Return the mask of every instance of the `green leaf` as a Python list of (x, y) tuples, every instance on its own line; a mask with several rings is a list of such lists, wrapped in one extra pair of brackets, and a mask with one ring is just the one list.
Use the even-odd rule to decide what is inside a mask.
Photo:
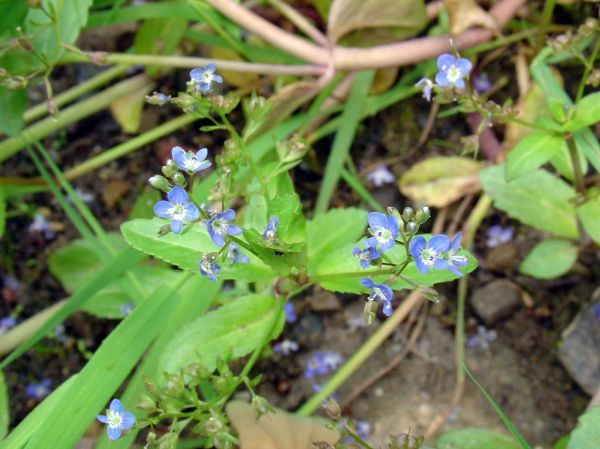
[(3, 235), (5, 230), (6, 220), (6, 198), (3, 187), (0, 187), (0, 239)]
[(9, 421), (9, 400), (7, 388), (5, 381), (5, 377), (2, 371), (0, 371), (0, 442), (4, 439), (8, 431)]
[(588, 200), (584, 203), (576, 207), (576, 213), (586, 231), (589, 235), (596, 243), (600, 243), (600, 190), (593, 188), (587, 192)]
[[(49, 415), (41, 424), (26, 446), (27, 449), (37, 449), (42, 447), (65, 448), (74, 447), (94, 419), (96, 414), (103, 409), (144, 353), (154, 338), (161, 330), (176, 302), (172, 300), (177, 287), (162, 285), (111, 332), (78, 375), (70, 387), (68, 393), (59, 400), (55, 408), (61, 412)], [(124, 408), (135, 413), (134, 403), (124, 403)], [(181, 279), (187, 279), (186, 274)]]
[(594, 124), (600, 121), (600, 92), (595, 92), (582, 98), (576, 106), (575, 113), (573, 117), (564, 125), (564, 129), (568, 131), (575, 131)]
[(27, 103), (26, 93), (26, 89), (10, 90), (0, 85), (0, 131), (10, 136), (14, 136), (19, 133), (23, 126), (23, 115), (25, 111)]
[(471, 158), (459, 157), (447, 157), (443, 156), (429, 158), (415, 164), (407, 171), (403, 175), (399, 181), (399, 188), (404, 195), (419, 203), (435, 207), (444, 207), (459, 199), (465, 195), (479, 191), (480, 187), (476, 177), (481, 168), (481, 164)]
[(25, 2), (10, 0), (0, 0), (0, 37), (5, 38), (2, 40), (9, 40), (9, 36), (14, 36), (16, 32), (16, 28), (21, 25), (27, 13), (28, 9)]
[[(362, 242), (357, 243), (348, 243), (330, 251), (320, 259), (311, 276), (317, 282), (324, 288), (333, 291), (351, 293), (363, 293), (368, 291), (359, 284), (359, 278), (370, 276), (376, 282), (384, 282), (390, 278), (390, 274), (382, 275), (374, 275), (378, 270), (375, 266), (367, 269), (362, 269), (359, 262), (352, 254), (353, 247), (357, 245), (365, 248), (366, 243)], [(400, 278), (391, 285), (393, 289), (398, 290), (412, 288), (414, 284), (427, 287), (440, 283), (447, 282), (457, 279), (457, 276), (446, 270), (433, 270), (424, 275), (419, 272), (415, 265), (412, 261), (401, 274), (410, 280), (413, 284)], [(406, 259), (406, 252), (403, 246), (396, 245), (384, 254), (395, 264), (402, 264)], [(464, 273), (471, 273), (477, 266), (477, 262), (471, 253), (462, 249), (458, 254), (468, 256), (468, 265), (460, 270)], [(428, 239), (428, 235), (423, 235)]]
[(567, 449), (600, 449), (600, 406), (596, 406), (591, 408), (588, 412), (579, 417), (578, 424), (574, 431), (571, 433), (571, 437), (567, 446)]
[(352, 208), (346, 208), (342, 209), (332, 209), (323, 214), (317, 216), (306, 223), (308, 266), (308, 273), (313, 274), (323, 258), (340, 247), (355, 241), (364, 234), (367, 221), (367, 213), (365, 210)]
[(275, 299), (269, 296), (255, 294), (239, 298), (225, 305), (202, 316), (181, 330), (166, 347), (159, 362), (158, 368), (159, 372), (176, 372), (190, 364), (199, 363), (209, 371), (213, 371), (216, 367), (217, 361), (222, 360), (228, 355), (232, 359), (244, 356), (255, 350), (271, 332), (270, 338), (276, 338), (282, 330), (284, 322), (284, 315), (277, 309)]
[(520, 140), (512, 150), (508, 153), (506, 165), (506, 177), (509, 182), (519, 176), (532, 171), (549, 161), (560, 151), (564, 144), (564, 138), (556, 134), (552, 134), (542, 131), (535, 131), (524, 138)]
[(161, 194), (155, 189), (151, 188), (144, 191), (137, 196), (132, 208), (128, 216), (128, 219), (131, 220), (139, 218), (143, 218), (150, 219), (154, 217), (153, 208), (154, 204), (161, 199)]
[(578, 235), (574, 208), (570, 201), (575, 195), (574, 190), (560, 179), (541, 169), (535, 170), (525, 177), (521, 177), (509, 182), (505, 178), (505, 165), (498, 165), (484, 169), (480, 173), (479, 178), (485, 193), (494, 200), (495, 207), (506, 212), (510, 216), (524, 223), (543, 231), (547, 231), (561, 237), (576, 239)]
[(551, 239), (549, 240), (544, 240), (537, 245), (533, 249), (522, 262), (519, 268), (521, 273), (540, 279), (551, 279), (562, 275), (568, 272), (577, 259), (578, 247), (565, 240)]
[(417, 34), (427, 24), (427, 17), (424, 2), (419, 0), (334, 0), (329, 10), (328, 27), (328, 36), (332, 42), (340, 42), (347, 46), (360, 46), (364, 47), (391, 43)]
[[(551, 165), (565, 178), (572, 182), (575, 178), (572, 162), (566, 142), (565, 141), (560, 150), (556, 153), (554, 155), (550, 161)], [(581, 150), (576, 139), (577, 156), (583, 173), (587, 173), (588, 169), (588, 161)]]
[[(187, 28), (187, 20), (182, 18), (176, 18), (162, 17), (164, 18), (148, 19), (142, 24), (137, 31), (133, 47), (135, 53), (142, 54), (149, 54), (170, 55), (174, 54), (176, 49), (184, 35)], [(145, 68), (149, 75), (155, 77), (166, 70), (158, 66), (149, 66)]]
[(437, 449), (519, 449), (520, 447), (514, 440), (506, 436), (483, 429), (471, 428), (450, 431), (440, 436), (437, 441)]
[[(204, 224), (198, 223), (189, 226), (179, 235), (171, 233), (159, 237), (160, 228), (169, 222), (156, 218), (150, 220), (138, 219), (126, 222), (121, 227), (122, 234), (127, 242), (136, 249), (186, 270), (194, 272), (198, 271), (197, 263), (203, 253), (215, 252), (219, 249), (211, 240)], [(243, 250), (250, 259), (248, 264), (223, 265), (220, 274), (221, 279), (240, 279), (248, 282), (273, 278), (274, 272), (255, 256)]]

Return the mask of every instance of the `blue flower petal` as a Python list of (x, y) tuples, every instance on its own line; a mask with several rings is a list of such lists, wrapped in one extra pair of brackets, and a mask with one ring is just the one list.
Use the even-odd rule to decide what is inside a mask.
[(387, 217), (387, 228), (391, 233), (393, 238), (395, 239), (398, 235), (398, 224), (396, 218), (392, 215), (391, 215)]
[(221, 232), (217, 232), (209, 221), (207, 227), (209, 235), (214, 244), (220, 247), (224, 245), (225, 241), (224, 236)]
[(176, 186), (170, 190), (167, 195), (168, 200), (173, 204), (186, 205), (189, 201), (188, 195), (184, 189), (178, 186)]
[(366, 288), (371, 289), (375, 286), (374, 282), (370, 278), (366, 277), (367, 278), (361, 278), (360, 281), (359, 281), (362, 286)]
[(373, 228), (386, 228), (387, 226), (387, 218), (385, 214), (377, 212), (373, 212), (368, 214), (368, 222), (370, 227)]
[(448, 237), (442, 234), (440, 234), (432, 237), (429, 242), (429, 247), (439, 253), (448, 251), (450, 243)]
[(121, 435), (121, 428), (119, 427), (112, 427), (108, 426), (107, 429), (108, 438), (111, 440), (117, 440)]
[(218, 83), (222, 83), (223, 82), (223, 78), (221, 76), (217, 75), (213, 75), (213, 81)]
[(211, 84), (206, 82), (202, 82), (201, 84), (200, 82), (200, 89), (201, 93), (206, 94), (210, 91), (211, 85)]
[(126, 412), (122, 414), (122, 418), (121, 429), (126, 430), (130, 429), (135, 423), (135, 418), (133, 414), (129, 412)]
[(217, 217), (225, 221), (230, 222), (228, 221), (233, 221), (235, 217), (235, 211), (232, 209), (229, 209), (217, 214)]
[(433, 265), (434, 268), (440, 270), (450, 269), (451, 265), (445, 260), (440, 258), (438, 258), (434, 260)]
[(206, 159), (208, 153), (208, 149), (206, 148), (203, 148), (199, 149), (195, 155), (195, 156), (198, 161), (202, 161)]
[(123, 408), (121, 403), (120, 400), (116, 399), (113, 399), (111, 402), (109, 407), (110, 411), (115, 412), (119, 412), (119, 413), (123, 411)]
[(443, 71), (441, 71), (436, 74), (435, 80), (438, 85), (443, 87), (448, 85), (449, 83), (449, 81), (445, 72)]
[(456, 60), (452, 54), (445, 53), (445, 54), (440, 55), (437, 60), (437, 65), (438, 69), (443, 70), (447, 67), (454, 64)]
[(169, 210), (173, 207), (172, 206), (168, 201), (160, 200), (162, 201), (159, 201), (154, 205), (153, 210), (154, 214), (160, 218), (170, 218), (171, 214), (170, 216)]
[(464, 274), (457, 269), (454, 265), (449, 264), (447, 267), (448, 270), (454, 274), (459, 277), (462, 277)]
[(97, 416), (96, 414), (96, 419), (100, 422), (106, 424), (109, 422), (108, 418), (107, 416), (98, 414)]
[(462, 77), (466, 77), (470, 71), (472, 67), (472, 63), (467, 59), (463, 58), (459, 58), (455, 65), (459, 70), (462, 76)]
[(427, 274), (429, 270), (429, 266), (425, 264), (421, 258), (422, 257), (415, 257), (414, 262), (415, 260), (415, 264), (418, 270), (421, 274)]
[(352, 254), (356, 257), (357, 257), (361, 254), (362, 250), (357, 246), (355, 246), (352, 251)]
[(370, 237), (366, 240), (366, 244), (370, 247), (376, 248), (376, 247), (378, 243), (377, 239), (374, 237)]
[(183, 222), (180, 220), (179, 220), (173, 219), (170, 226), (172, 232), (176, 234), (179, 234), (181, 231), (183, 227)]
[(455, 253), (460, 249), (462, 236), (462, 232), (458, 232), (452, 239), (450, 243), (449, 250), (449, 251), (454, 254)]
[(386, 301), (391, 301), (393, 297), (393, 291), (388, 285), (384, 284), (379, 284), (378, 286), (381, 290), (385, 297)]
[(455, 88), (461, 89), (465, 87), (465, 84), (463, 79), (457, 79), (454, 83), (454, 85), (457, 87)]
[(388, 301), (384, 302), (383, 303), (383, 307), (382, 311), (384, 315), (388, 317), (392, 315), (393, 311), (393, 309), (391, 303)]
[(204, 71), (210, 73), (212, 73), (216, 71), (216, 64), (212, 63), (209, 63), (204, 67)]
[(196, 172), (209, 168), (212, 164), (210, 161), (204, 161), (193, 171)]
[(232, 235), (239, 235), (243, 233), (243, 229), (235, 225), (228, 225), (227, 230), (227, 234)]
[(423, 251), (426, 246), (426, 242), (424, 237), (420, 236), (417, 236), (412, 238), (409, 244), (409, 252), (414, 259), (420, 259), (421, 252)]
[(189, 74), (190, 78), (195, 81), (200, 81), (204, 72), (204, 69), (198, 68), (194, 68), (196, 69), (192, 69)]
[(185, 220), (189, 222), (195, 221), (200, 215), (200, 213), (196, 205), (190, 202), (185, 207), (186, 214), (185, 216)]
[(185, 170), (185, 162), (187, 159), (186, 153), (184, 149), (178, 146), (174, 146), (172, 150), (172, 158), (180, 169)]

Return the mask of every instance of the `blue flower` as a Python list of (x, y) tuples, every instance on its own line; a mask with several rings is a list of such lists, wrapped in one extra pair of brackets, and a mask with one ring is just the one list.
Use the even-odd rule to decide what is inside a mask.
[(8, 316), (1, 319), (0, 320), (0, 335), (2, 335), (12, 328), (16, 325), (16, 321), (12, 316)]
[(228, 248), (227, 261), (231, 263), (238, 263), (245, 264), (249, 262), (249, 258), (244, 254), (240, 250), (238, 246), (235, 242), (231, 242)]
[(357, 246), (355, 246), (352, 251), (352, 253), (360, 262), (361, 267), (364, 269), (368, 268), (370, 265), (372, 260), (374, 260), (380, 257), (380, 252), (376, 250), (377, 249), (369, 245), (366, 249), (361, 249)]
[(282, 341), (277, 343), (273, 347), (274, 351), (287, 357), (291, 352), (295, 352), (299, 350), (299, 346), (296, 342), (286, 339)]
[(239, 235), (243, 233), (243, 230), (237, 226), (227, 223), (235, 219), (235, 210), (229, 209), (222, 212), (217, 213), (208, 220), (207, 225), (208, 233), (215, 245), (222, 246), (225, 244), (225, 235)]
[(125, 317), (129, 316), (132, 312), (135, 307), (134, 303), (130, 301), (123, 303), (119, 308), (119, 312)]
[(26, 396), (37, 401), (42, 399), (47, 396), (50, 392), (50, 388), (51, 383), (52, 383), (50, 379), (43, 379), (41, 382), (29, 384), (26, 388), (25, 391)]
[(450, 240), (449, 248), (446, 255), (446, 260), (448, 265), (447, 269), (454, 274), (458, 276), (463, 276), (463, 273), (457, 267), (465, 267), (468, 263), (468, 258), (463, 255), (458, 255), (456, 254), (460, 249), (461, 244), (462, 232), (457, 233), (451, 241)]
[(384, 213), (373, 212), (368, 215), (369, 230), (373, 237), (368, 238), (367, 241), (368, 246), (378, 248), (382, 253), (393, 247), (395, 243), (395, 239), (398, 235), (398, 224), (394, 216), (386, 216)]
[(294, 308), (293, 303), (287, 301), (284, 305), (284, 309), (285, 317), (287, 323), (293, 323), (297, 321), (297, 316), (296, 316)]
[(203, 94), (207, 94), (211, 90), (213, 82), (220, 83), (224, 82), (221, 76), (215, 74), (216, 65), (211, 63), (207, 65), (203, 68), (197, 68), (190, 71), (190, 76), (191, 80), (187, 84), (195, 91), (199, 90)]
[(183, 148), (176, 146), (172, 150), (172, 158), (180, 169), (188, 172), (189, 173), (195, 173), (201, 170), (204, 170), (212, 165), (210, 161), (206, 161), (207, 153), (208, 152), (207, 148), (202, 148), (195, 154), (191, 151), (186, 152)]
[(217, 279), (216, 275), (220, 272), (220, 266), (216, 263), (215, 258), (213, 254), (203, 254), (201, 259), (198, 262), (198, 267), (201, 274), (209, 278), (209, 280), (216, 281)]
[(196, 220), (200, 215), (198, 208), (192, 203), (190, 201), (187, 194), (183, 188), (176, 186), (168, 192), (167, 197), (168, 201), (160, 200), (154, 206), (154, 214), (161, 218), (168, 218), (172, 219), (171, 224), (171, 231), (177, 234), (181, 231), (184, 223)]
[(135, 424), (135, 418), (131, 412), (124, 412), (121, 402), (117, 399), (113, 399), (110, 404), (110, 408), (106, 410), (106, 415), (97, 415), (96, 417), (101, 423), (108, 424), (107, 429), (108, 438), (111, 440), (116, 440), (121, 436), (122, 430), (128, 430)]
[(456, 59), (453, 55), (445, 53), (439, 56), (437, 60), (437, 66), (440, 70), (436, 75), (436, 83), (441, 86), (445, 86), (452, 85), (460, 89), (465, 86), (463, 78), (467, 77), (472, 67), (472, 65), (470, 61), (464, 58)]
[(449, 268), (448, 262), (443, 259), (443, 254), (449, 250), (449, 241), (447, 236), (441, 234), (432, 237), (428, 244), (423, 236), (417, 236), (411, 239), (409, 246), (409, 252), (414, 259), (417, 267), (421, 274), (427, 274), (429, 270), (432, 267), (440, 270)]
[(371, 289), (371, 292), (367, 299), (368, 301), (379, 300), (382, 304), (382, 310), (385, 316), (390, 316), (393, 311), (391, 303), (393, 296), (393, 291), (388, 285), (384, 284), (376, 284), (369, 278), (363, 278), (360, 280), (360, 284), (366, 288)]
[(434, 85), (432, 81), (428, 78), (421, 78), (415, 85), (415, 87), (418, 87), (422, 89), (423, 94), (423, 98), (425, 98), (429, 103), (431, 100), (432, 89)]
[(487, 236), (486, 245), (491, 248), (495, 247), (508, 242), (513, 238), (514, 230), (510, 227), (503, 227), (499, 225), (493, 225), (488, 228), (487, 232)]
[(273, 242), (273, 241), (277, 240), (277, 231), (279, 223), (279, 219), (278, 216), (272, 216), (268, 221), (265, 230), (262, 235), (263, 239)]
[(332, 351), (316, 351), (307, 362), (307, 366), (304, 372), (304, 378), (310, 379), (314, 377), (328, 374), (336, 369), (343, 363), (343, 358), (339, 353)]

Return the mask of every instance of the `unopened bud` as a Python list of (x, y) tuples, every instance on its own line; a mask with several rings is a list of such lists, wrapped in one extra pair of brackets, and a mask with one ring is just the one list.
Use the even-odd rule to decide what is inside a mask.
[(270, 412), (273, 412), (273, 408), (268, 402), (267, 400), (262, 397), (257, 395), (253, 395), (251, 403), (256, 418), (258, 419), (262, 416)]
[(183, 174), (179, 172), (176, 172), (172, 177), (173, 182), (178, 186), (181, 186), (185, 185), (185, 178)]
[(170, 96), (157, 92), (155, 92), (150, 96), (146, 96), (145, 98), (147, 103), (154, 105), (162, 106), (166, 104), (170, 101)]
[(146, 390), (152, 395), (156, 395), (158, 394), (158, 390), (156, 385), (154, 381), (147, 376), (143, 376), (143, 379)]
[(37, 9), (41, 7), (42, 0), (27, 0), (26, 5), (28, 8)]
[(586, 81), (586, 85), (590, 85), (594, 87), (598, 87), (600, 84), (600, 69), (594, 69), (589, 75)]
[(407, 233), (412, 235), (416, 234), (419, 228), (419, 224), (416, 224), (418, 223), (410, 221), (406, 226), (406, 231)]
[(151, 186), (166, 193), (171, 189), (170, 185), (167, 179), (164, 177), (160, 175), (157, 175), (150, 177), (148, 181)]
[(183, 380), (181, 375), (169, 373), (170, 374), (165, 374), (166, 380), (165, 387), (164, 385), (164, 390), (167, 394), (171, 396), (175, 396), (180, 395), (184, 388)]
[(303, 158), (309, 149), (309, 145), (307, 141), (298, 135), (294, 135), (289, 139), (280, 142), (275, 146), (281, 163), (286, 164), (298, 161)]
[(405, 222), (407, 222), (411, 221), (414, 215), (414, 209), (410, 207), (405, 207), (402, 214), (402, 218), (403, 218)]
[(178, 172), (178, 168), (176, 164), (172, 159), (168, 159), (164, 166), (161, 169), (162, 172), (166, 177), (171, 178), (174, 174)]
[(213, 435), (219, 433), (224, 427), (223, 422), (222, 424), (221, 420), (214, 416), (211, 416), (204, 424), (204, 431), (205, 431), (207, 435)]
[(418, 224), (422, 224), (428, 221), (430, 217), (430, 212), (429, 208), (427, 206), (417, 209), (415, 216), (415, 219)]
[(328, 417), (334, 420), (339, 420), (341, 417), (341, 410), (339, 405), (333, 398), (329, 398), (324, 402), (322, 407)]
[(136, 406), (140, 410), (148, 412), (152, 412), (156, 410), (156, 404), (154, 400), (148, 396), (143, 394), (140, 400)]

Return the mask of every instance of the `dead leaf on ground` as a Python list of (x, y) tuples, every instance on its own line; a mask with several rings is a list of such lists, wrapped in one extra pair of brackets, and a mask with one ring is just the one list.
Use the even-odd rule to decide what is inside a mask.
[(478, 192), (481, 188), (477, 175), (481, 168), (481, 164), (473, 159), (451, 156), (453, 157), (433, 157), (420, 162), (412, 166), (402, 177), (399, 181), (399, 187), (402, 194), (421, 204), (436, 207), (444, 207), (466, 195)]
[(328, 421), (318, 418), (310, 418), (293, 415), (281, 410), (277, 410), (273, 413), (269, 413), (256, 420), (253, 408), (250, 404), (240, 401), (232, 401), (226, 405), (226, 412), (229, 419), (240, 440), (240, 449), (313, 449), (313, 442), (322, 441), (335, 444), (340, 437), (338, 432), (325, 427)]
[(153, 81), (147, 79), (145, 85), (141, 88), (119, 98), (110, 105), (111, 112), (116, 121), (120, 124), (124, 132), (132, 135), (138, 131), (141, 121), (143, 108), (146, 102), (145, 98), (155, 86)]
[(483, 27), (496, 32), (499, 30), (498, 25), (495, 19), (477, 4), (476, 0), (444, 0), (444, 4), (448, 12), (450, 24), (450, 31), (452, 35), (458, 35), (470, 28), (475, 27)]

